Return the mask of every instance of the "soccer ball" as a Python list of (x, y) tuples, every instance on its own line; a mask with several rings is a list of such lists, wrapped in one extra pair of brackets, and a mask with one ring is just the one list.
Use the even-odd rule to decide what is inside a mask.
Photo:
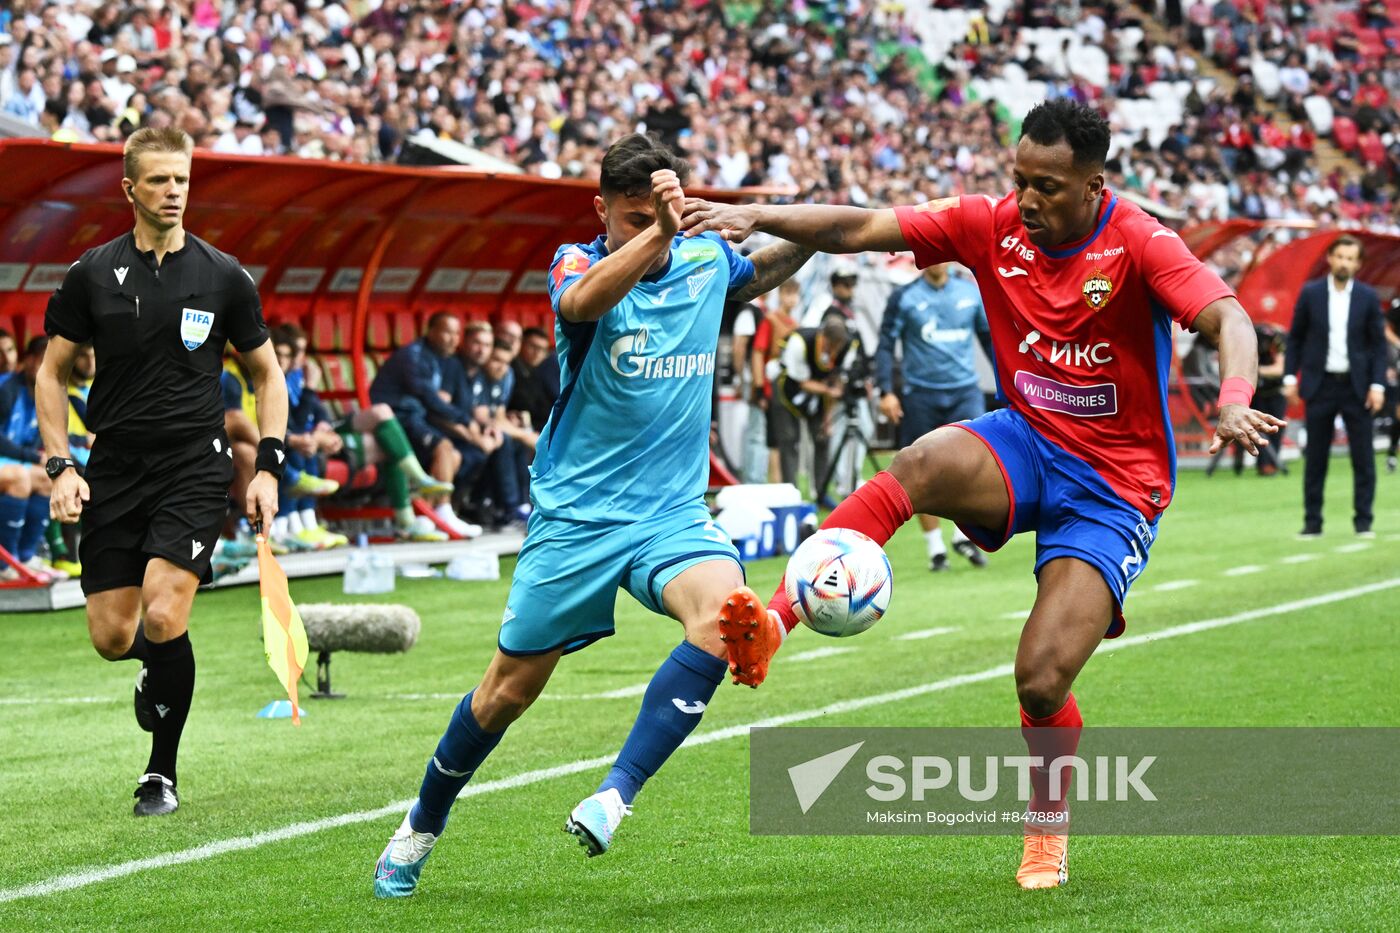
[(888, 606), (892, 591), (892, 574), (888, 559), (880, 546), (867, 536), (851, 528), (820, 529), (800, 545), (789, 561), (786, 572), (786, 594), (800, 621), (821, 634), (836, 637), (846, 637), (864, 632), (879, 620)]

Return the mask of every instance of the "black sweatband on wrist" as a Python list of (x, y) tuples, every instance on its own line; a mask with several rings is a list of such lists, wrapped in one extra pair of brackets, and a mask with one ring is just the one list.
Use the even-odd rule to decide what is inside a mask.
[(274, 437), (265, 437), (260, 440), (255, 461), (255, 470), (259, 472), (267, 472), (279, 478), (283, 476), (285, 460), (285, 447), (282, 440)]

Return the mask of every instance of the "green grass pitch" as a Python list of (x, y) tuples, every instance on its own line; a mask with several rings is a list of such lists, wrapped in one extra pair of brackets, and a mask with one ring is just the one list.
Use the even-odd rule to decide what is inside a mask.
[[(659, 929), (1368, 929), (1400, 927), (1400, 838), (1078, 837), (1071, 841), (1071, 885), (1058, 891), (1021, 893), (1013, 882), (1020, 846), (1016, 837), (770, 838), (749, 835), (747, 739), (738, 736), (682, 749), (644, 790), (608, 855), (588, 861), (560, 825), (574, 804), (593, 790), (605, 765), (488, 788), (461, 801), (413, 899), (379, 903), (369, 893), (373, 863), (401, 814), (366, 816), (412, 796), (454, 700), (474, 683), (490, 656), (508, 585), (405, 580), (388, 600), (412, 604), (425, 621), (420, 643), (408, 656), (337, 655), (334, 681), (347, 700), (309, 701), (303, 727), (253, 717), (278, 691), (261, 655), (256, 592), (249, 588), (200, 595), (191, 624), (199, 678), (181, 761), (182, 810), (168, 819), (134, 820), (130, 796), (148, 747), (129, 710), (134, 665), (102, 663), (88, 645), (82, 611), (4, 618), (0, 838), (10, 869), (0, 887), (0, 929), (220, 930)], [(1375, 541), (1359, 542), (1349, 534), (1350, 470), (1333, 461), (1326, 537), (1299, 543), (1301, 479), (1184, 475), (1146, 570), (1129, 601), (1129, 637), (1311, 598), (1315, 604), (1176, 637), (1134, 643), (1093, 658), (1075, 688), (1089, 725), (1400, 725), (1400, 480), (1380, 475)], [(697, 734), (1006, 665), (1034, 591), (1031, 537), (1017, 539), (977, 572), (955, 557), (953, 571), (936, 577), (926, 572), (921, 538), (910, 526), (888, 545), (896, 582), (889, 615), (867, 634), (837, 642), (799, 628), (759, 691), (723, 685)], [(680, 635), (677, 624), (648, 614), (624, 595), (618, 602), (618, 634), (564, 661), (542, 701), (511, 731), (477, 777), (479, 785), (613, 754), (627, 733), (640, 697), (578, 699), (643, 684)], [(804, 721), (808, 725), (1014, 725), (1017, 705), (1010, 677), (1000, 676)], [(337, 578), (293, 582), (297, 601), (343, 600)], [(766, 597), (782, 572), (778, 560), (750, 566), (750, 582)], [(956, 630), (911, 641), (896, 636), (933, 627)], [(802, 654), (834, 646), (852, 650), (804, 660)]]

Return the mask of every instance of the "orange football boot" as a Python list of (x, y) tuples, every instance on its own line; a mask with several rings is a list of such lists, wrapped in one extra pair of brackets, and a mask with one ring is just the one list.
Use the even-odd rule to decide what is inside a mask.
[(1023, 836), (1023, 858), (1015, 879), (1020, 887), (1027, 890), (1050, 888), (1066, 885), (1068, 881), (1067, 862), (1067, 850), (1068, 834), (1053, 834), (1027, 829)]
[(769, 665), (783, 638), (781, 623), (764, 605), (752, 589), (742, 586), (728, 596), (719, 613), (719, 629), (728, 654), (729, 668), (733, 682), (756, 688), (766, 677)]

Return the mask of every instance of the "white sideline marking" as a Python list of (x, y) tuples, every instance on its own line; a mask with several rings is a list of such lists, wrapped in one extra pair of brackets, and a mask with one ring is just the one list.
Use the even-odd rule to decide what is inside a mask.
[(596, 700), (619, 699), (644, 695), (650, 681), (632, 685), (608, 691), (589, 694), (574, 695), (556, 694), (543, 694), (540, 699), (549, 700)]
[(844, 654), (855, 651), (856, 647), (836, 646), (828, 646), (790, 655), (784, 659), (787, 663), (794, 663), (817, 660)]
[[(229, 852), (244, 851), (334, 828), (400, 815), (414, 802), (410, 798), (378, 808), (298, 823), (247, 836), (214, 841), (196, 847), (136, 860), (73, 872), (16, 888), (0, 889), (0, 903), (64, 892), (144, 871), (209, 859)], [(1013, 664), (1004, 664), (978, 672), (959, 675), (895, 691), (831, 703), (823, 707), (801, 711), (692, 735), (682, 746), (691, 747), (747, 736), (751, 729), (781, 726), (907, 700), (955, 687), (1013, 676)], [(1400, 577), (1226, 616), (1173, 626), (1154, 632), (1102, 642), (1096, 652), (1108, 652), (1220, 628), (1248, 621), (1292, 613), (1400, 587)], [(458, 797), (467, 797), (516, 788), (612, 764), (615, 753), (521, 773), (507, 778), (467, 785)], [(366, 850), (366, 866), (374, 851)]]
[(1223, 570), (1223, 576), (1232, 577), (1246, 575), (1256, 573), (1266, 569), (1258, 565), (1242, 565)]
[(1280, 562), (1284, 564), (1298, 564), (1311, 561), (1318, 559), (1319, 555), (1312, 553), (1301, 553), (1297, 554), (1291, 555), (1282, 558)]
[(1197, 585), (1198, 581), (1193, 579), (1185, 579), (1183, 580), (1169, 581), (1154, 585), (1151, 589), (1155, 592), (1169, 592), (1187, 588), (1192, 586)]
[(892, 640), (899, 641), (906, 641), (921, 640), (931, 638), (942, 635), (954, 633), (961, 630), (956, 627), (944, 627), (942, 628), (934, 628), (910, 632), (894, 636)]
[(1372, 548), (1372, 543), (1363, 541), (1340, 546), (1334, 549), (1335, 553), (1344, 554), (1357, 553)]
[(90, 704), (114, 702), (120, 702), (119, 698), (105, 697), (69, 697), (55, 698), (33, 697), (8, 697), (0, 699), (0, 705), (23, 706), (32, 705), (36, 706), (52, 704)]
[[(562, 700), (573, 701), (619, 699), (643, 695), (649, 682), (624, 687), (609, 691), (589, 694), (559, 694), (545, 693), (540, 696), (540, 700)], [(386, 699), (406, 701), (427, 701), (460, 700), (465, 694), (459, 693), (412, 693), (388, 695)]]
[(1027, 609), (1002, 614), (999, 618), (1003, 620), (1023, 620), (1029, 617), (1031, 610)]

